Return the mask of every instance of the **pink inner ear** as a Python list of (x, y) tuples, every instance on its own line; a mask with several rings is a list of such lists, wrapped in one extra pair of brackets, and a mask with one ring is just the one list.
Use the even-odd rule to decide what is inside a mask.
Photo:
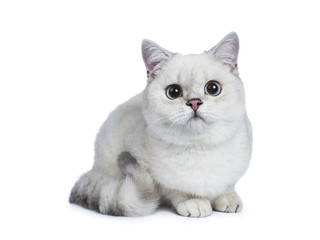
[(231, 32), (220, 41), (216, 46), (209, 50), (209, 54), (213, 55), (224, 64), (228, 65), (233, 69), (237, 68), (236, 63), (237, 65), (237, 61), (239, 49), (239, 40), (237, 35), (235, 32)]

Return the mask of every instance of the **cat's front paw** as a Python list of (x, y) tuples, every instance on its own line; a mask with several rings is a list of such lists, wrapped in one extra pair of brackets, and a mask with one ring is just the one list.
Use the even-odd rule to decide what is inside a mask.
[(206, 199), (194, 198), (196, 199), (189, 199), (178, 204), (177, 209), (177, 211), (180, 215), (190, 217), (203, 217), (211, 215), (212, 211), (212, 208), (210, 202)]
[(242, 202), (238, 195), (235, 193), (227, 193), (229, 194), (224, 194), (216, 198), (213, 202), (213, 208), (215, 211), (231, 213), (240, 212), (242, 209)]

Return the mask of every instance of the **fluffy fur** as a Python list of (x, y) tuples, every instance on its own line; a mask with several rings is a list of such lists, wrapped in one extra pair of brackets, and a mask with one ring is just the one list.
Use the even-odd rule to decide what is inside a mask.
[[(173, 53), (148, 40), (142, 42), (142, 53), (148, 74), (148, 83), (144, 91), (118, 107), (109, 116), (98, 133), (95, 144), (95, 159), (93, 168), (77, 181), (70, 195), (70, 202), (75, 203), (104, 214), (131, 216), (140, 216), (152, 213), (162, 201), (168, 201), (182, 216), (201, 217), (210, 215), (213, 210), (225, 212), (239, 212), (243, 206), (234, 189), (235, 184), (247, 169), (251, 154), (251, 127), (246, 113), (244, 89), (238, 74), (237, 63), (239, 44), (236, 33), (230, 33), (215, 47), (208, 51), (197, 55), (182, 55)], [(207, 95), (203, 89), (209, 80), (214, 80), (220, 83), (222, 90), (218, 96)], [(166, 88), (172, 84), (179, 84), (183, 91), (182, 97), (172, 100), (166, 96)], [(202, 103), (196, 112), (185, 103), (194, 98), (201, 99)]]

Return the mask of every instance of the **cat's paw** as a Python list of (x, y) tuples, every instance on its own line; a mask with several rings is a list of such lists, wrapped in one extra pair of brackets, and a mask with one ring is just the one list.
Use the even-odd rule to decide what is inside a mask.
[(240, 212), (242, 209), (242, 202), (238, 195), (235, 193), (231, 193), (227, 194), (224, 194), (216, 198), (213, 202), (213, 208), (215, 211), (231, 213)]
[(190, 217), (203, 217), (211, 215), (212, 211), (212, 208), (210, 202), (206, 199), (202, 199), (197, 198), (193, 199), (189, 199), (178, 204), (177, 209), (177, 211), (180, 215)]

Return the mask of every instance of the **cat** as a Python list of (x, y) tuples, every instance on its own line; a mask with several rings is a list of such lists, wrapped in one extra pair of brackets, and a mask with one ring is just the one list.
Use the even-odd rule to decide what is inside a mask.
[(150, 40), (142, 40), (142, 54), (148, 75), (147, 85), (144, 91), (116, 108), (109, 116), (100, 129), (95, 142), (95, 157), (92, 169), (80, 177), (71, 192), (69, 201), (104, 214), (119, 216), (141, 216), (151, 214), (164, 202), (169, 203), (181, 216), (196, 217), (204, 217), (210, 215), (212, 211), (229, 212), (241, 212), (242, 203), (234, 188), (236, 183), (247, 169), (251, 158), (252, 138), (251, 125), (246, 113), (244, 88), (238, 72), (237, 61), (239, 49), (239, 39), (234, 31), (226, 36), (213, 48), (200, 54), (183, 55), (166, 50)]

